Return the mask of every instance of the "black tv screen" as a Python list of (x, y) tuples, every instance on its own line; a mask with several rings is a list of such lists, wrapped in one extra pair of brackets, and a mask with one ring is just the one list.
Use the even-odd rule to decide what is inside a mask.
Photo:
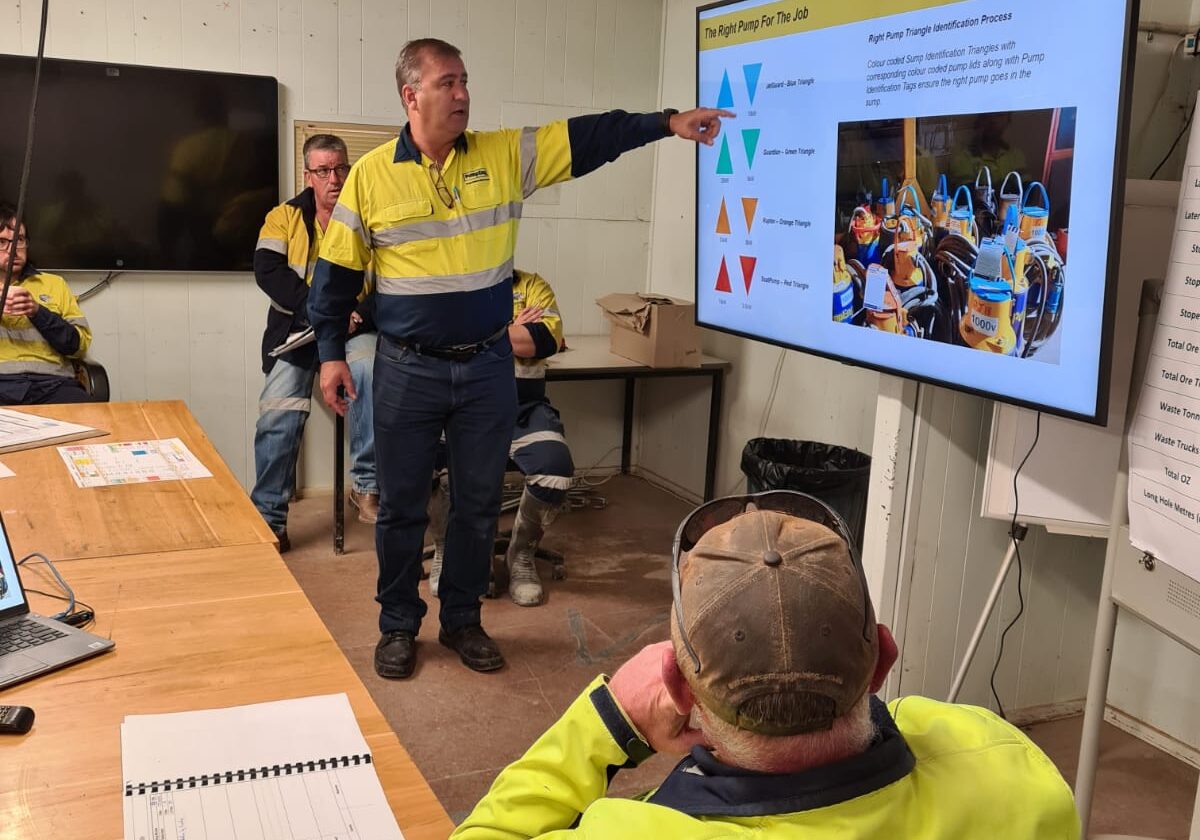
[[(278, 91), (275, 78), (45, 58), (42, 69), (25, 218), (31, 241), (30, 258), (39, 268), (59, 270), (249, 271), (262, 218), (278, 199)], [(0, 200), (16, 202), (26, 137), (26, 125), (34, 75), (34, 58), (0, 55), (0, 87), (4, 92), (7, 131), (0, 132)]]

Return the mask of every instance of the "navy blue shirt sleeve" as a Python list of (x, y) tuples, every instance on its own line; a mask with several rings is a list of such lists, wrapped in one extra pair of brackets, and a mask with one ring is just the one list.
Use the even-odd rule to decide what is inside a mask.
[(314, 329), (320, 362), (345, 360), (345, 345), (350, 314), (355, 309), (358, 295), (363, 286), (364, 271), (349, 269), (322, 259), (318, 259), (314, 272), (308, 303), (309, 320)]
[(615, 110), (604, 113), (568, 118), (567, 125), (572, 160), (571, 175), (576, 178), (595, 170), (604, 164), (615, 160), (623, 153), (671, 135), (664, 128), (663, 113), (631, 114), (621, 110)]
[(44, 306), (39, 306), (30, 319), (31, 323), (40, 333), (53, 350), (62, 355), (68, 357), (74, 356), (78, 351), (80, 346), (80, 336), (78, 330), (60, 315)]

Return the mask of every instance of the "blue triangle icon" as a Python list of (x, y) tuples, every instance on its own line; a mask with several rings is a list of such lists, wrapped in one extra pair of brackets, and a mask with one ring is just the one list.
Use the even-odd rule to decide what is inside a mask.
[(719, 95), (716, 107), (720, 109), (729, 109), (734, 107), (734, 101), (727, 70), (724, 72)]
[(743, 65), (743, 70), (749, 97), (750, 104), (753, 105), (757, 86), (762, 67), (761, 63), (751, 64)]

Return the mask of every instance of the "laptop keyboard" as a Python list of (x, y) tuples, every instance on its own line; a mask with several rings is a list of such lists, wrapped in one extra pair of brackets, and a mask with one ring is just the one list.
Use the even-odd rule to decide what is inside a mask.
[(64, 632), (29, 619), (21, 619), (0, 627), (0, 654), (9, 653), (34, 647), (66, 636)]

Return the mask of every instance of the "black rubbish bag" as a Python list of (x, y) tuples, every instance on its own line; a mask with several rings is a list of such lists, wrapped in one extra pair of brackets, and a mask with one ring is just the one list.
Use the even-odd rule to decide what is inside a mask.
[(801, 491), (820, 499), (839, 513), (846, 521), (860, 549), (863, 539), (871, 460), (870, 456), (850, 448), (811, 441), (765, 438), (755, 438), (748, 441), (743, 450), (740, 468), (747, 478), (748, 492), (753, 493), (781, 489)]

